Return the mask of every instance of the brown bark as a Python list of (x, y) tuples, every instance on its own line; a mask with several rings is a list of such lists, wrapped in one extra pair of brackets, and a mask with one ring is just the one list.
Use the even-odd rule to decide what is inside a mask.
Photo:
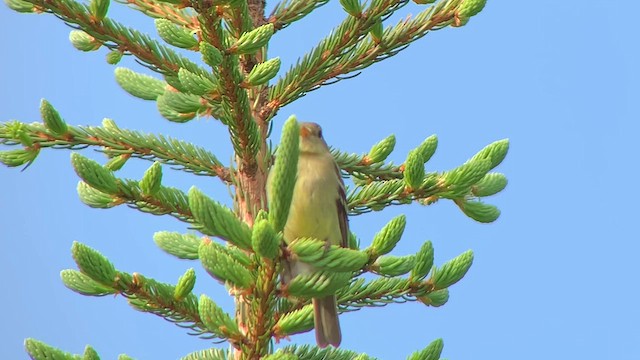
[[(250, 89), (249, 94), (253, 121), (259, 126), (261, 138), (259, 150), (256, 155), (256, 159), (244, 159), (236, 157), (237, 164), (235, 197), (234, 202), (239, 218), (252, 227), (258, 210), (267, 208), (266, 185), (269, 167), (267, 141), (268, 123), (261, 115), (261, 111), (267, 103), (267, 91)], [(259, 314), (249, 314), (249, 302), (244, 295), (238, 294), (235, 301), (236, 305), (236, 319), (240, 329), (249, 341), (248, 348), (235, 350), (234, 358), (238, 360), (243, 359), (250, 360), (259, 359), (269, 347), (269, 336), (263, 336), (265, 331), (271, 331), (265, 328), (265, 318)], [(265, 0), (248, 0), (249, 11), (254, 27), (267, 23), (264, 16)], [(242, 66), (244, 72), (248, 73), (256, 62), (263, 61), (259, 52), (257, 58), (243, 59)], [(247, 316), (255, 316), (259, 324), (253, 323), (249, 326)], [(258, 312), (264, 312), (266, 304), (263, 300), (258, 308)]]

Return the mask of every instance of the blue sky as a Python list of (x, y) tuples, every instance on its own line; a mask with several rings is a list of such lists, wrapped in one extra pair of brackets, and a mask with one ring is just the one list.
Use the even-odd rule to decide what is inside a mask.
[[(638, 208), (636, 199), (640, 90), (638, 31), (632, 15), (640, 12), (638, 1), (562, 1), (516, 2), (490, 0), (483, 12), (464, 27), (433, 32), (393, 58), (368, 68), (359, 77), (320, 89), (281, 110), (275, 120), (276, 134), (289, 114), (321, 123), (329, 143), (348, 152), (365, 153), (372, 144), (394, 132), (399, 143), (389, 159), (401, 164), (407, 152), (431, 134), (438, 134), (439, 148), (427, 167), (429, 171), (453, 169), (491, 141), (509, 137), (512, 144), (507, 159), (497, 170), (509, 176), (508, 189), (486, 201), (499, 206), (503, 215), (494, 224), (484, 225), (465, 217), (451, 202), (443, 201), (428, 207), (412, 205), (352, 218), (351, 226), (366, 245), (382, 224), (401, 212), (409, 219), (405, 235), (393, 254), (413, 254), (425, 240), (432, 240), (439, 265), (469, 248), (475, 251), (475, 262), (465, 279), (452, 287), (448, 304), (436, 309), (417, 304), (401, 304), (342, 315), (343, 347), (386, 359), (401, 359), (437, 338), (443, 338), (445, 359), (520, 359), (561, 358), (592, 359), (640, 359), (640, 309), (637, 305)], [(173, 359), (211, 345), (158, 318), (131, 310), (122, 298), (88, 298), (67, 290), (59, 279), (59, 271), (75, 267), (69, 251), (75, 239), (101, 251), (120, 269), (172, 283), (190, 266), (199, 272), (195, 293), (207, 293), (230, 311), (232, 305), (223, 288), (204, 274), (198, 263), (176, 260), (155, 247), (151, 237), (156, 230), (185, 231), (185, 226), (172, 218), (149, 216), (124, 207), (107, 210), (89, 209), (78, 200), (74, 173), (66, 150), (44, 151), (26, 172), (0, 166), (0, 241), (0, 271), (4, 273), (0, 356), (7, 359), (28, 358), (21, 343), (31, 336), (71, 352), (81, 353), (85, 344), (92, 344), (105, 360), (124, 352), (138, 359)], [(211, 148), (223, 162), (232, 157), (225, 129), (213, 119), (196, 120), (184, 125), (170, 123), (159, 116), (153, 103), (133, 98), (120, 89), (113, 78), (113, 68), (104, 61), (105, 51), (79, 53), (67, 42), (69, 29), (51, 15), (20, 15), (0, 5), (0, 40), (5, 51), (0, 69), (0, 120), (40, 121), (38, 110), (40, 98), (47, 98), (71, 124), (99, 124), (103, 117), (113, 118), (121, 127), (170, 135)], [(332, 2), (305, 20), (275, 35), (269, 56), (281, 56), (284, 70), (343, 18), (338, 2)], [(164, 183), (187, 190), (193, 184), (218, 200), (229, 203), (227, 189), (218, 182), (165, 169)], [(117, 4), (110, 11), (114, 18), (154, 34), (152, 23)], [(150, 163), (132, 160), (119, 175), (139, 179)], [(313, 342), (311, 333), (291, 338), (297, 343)], [(85, 150), (83, 154), (104, 162), (103, 155)], [(418, 6), (408, 6), (400, 16), (420, 11)], [(120, 65), (140, 70), (130, 59)]]

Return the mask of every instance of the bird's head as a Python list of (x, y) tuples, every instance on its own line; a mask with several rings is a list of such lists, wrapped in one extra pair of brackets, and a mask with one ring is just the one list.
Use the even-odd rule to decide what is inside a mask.
[(318, 124), (310, 122), (305, 122), (300, 124), (300, 138), (299, 149), (301, 153), (308, 153), (312, 154), (323, 153), (328, 151), (328, 147), (324, 140), (322, 136), (322, 129)]

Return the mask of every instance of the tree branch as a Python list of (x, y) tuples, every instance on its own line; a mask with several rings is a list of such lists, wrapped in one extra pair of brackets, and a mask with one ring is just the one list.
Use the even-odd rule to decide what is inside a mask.
[(334, 149), (332, 149), (332, 153), (339, 167), (344, 171), (355, 178), (367, 182), (380, 180), (403, 179), (402, 166), (395, 166), (391, 163), (377, 162), (372, 164), (367, 155), (351, 154)]
[(356, 45), (368, 32), (373, 25), (381, 18), (389, 15), (406, 4), (407, 0), (380, 0), (372, 2), (368, 9), (362, 12), (359, 17), (349, 16), (326, 38), (321, 41), (315, 48), (305, 55), (303, 59), (290, 69), (284, 77), (270, 89), (268, 108), (265, 110), (267, 119), (273, 117), (279, 108), (297, 99), (315, 88), (326, 79), (326, 76), (344, 56), (351, 53)]
[(256, 155), (259, 138), (257, 131), (256, 123), (251, 115), (251, 110), (247, 93), (240, 85), (242, 81), (242, 75), (238, 66), (238, 58), (234, 55), (225, 53), (228, 45), (223, 34), (224, 30), (221, 23), (221, 19), (213, 12), (204, 5), (195, 8), (200, 14), (199, 18), (203, 32), (203, 37), (205, 41), (223, 52), (222, 62), (217, 68), (220, 78), (220, 88), (222, 99), (222, 120), (229, 130), (236, 155), (242, 160), (238, 170), (256, 172)]
[(376, 22), (387, 17), (407, 3), (405, 1), (381, 0), (370, 4), (369, 8), (361, 13), (359, 17), (349, 16), (342, 24), (332, 31), (331, 35), (323, 40), (297, 64), (291, 68), (283, 78), (271, 89), (268, 114), (266, 118), (271, 118), (279, 108), (324, 85), (331, 84), (344, 79), (344, 75), (363, 69), (377, 62), (392, 56), (405, 49), (409, 44), (425, 35), (428, 31), (441, 28), (456, 21), (456, 10), (462, 0), (453, 0), (443, 1), (425, 10), (413, 19), (402, 20), (394, 27), (386, 29), (381, 39), (368, 38), (364, 39)]
[(93, 146), (103, 147), (102, 151), (112, 156), (119, 154), (151, 161), (158, 161), (198, 175), (219, 177), (223, 181), (229, 183), (231, 179), (230, 170), (222, 165), (215, 156), (205, 149), (191, 144), (187, 142), (160, 135), (145, 134), (112, 126), (108, 128), (87, 126), (69, 126), (66, 134), (56, 135), (40, 123), (28, 123), (11, 122), (0, 124), (0, 142), (9, 145), (16, 145), (21, 143), (21, 139), (16, 132), (16, 128), (20, 128), (24, 135), (31, 139), (34, 145), (40, 148), (50, 147), (56, 149), (75, 149), (80, 147)]
[(208, 331), (201, 319), (198, 310), (198, 300), (194, 294), (190, 293), (182, 300), (176, 300), (173, 296), (175, 287), (172, 285), (160, 283), (152, 279), (147, 278), (137, 273), (130, 274), (119, 272), (119, 279), (114, 283), (114, 288), (127, 298), (131, 306), (140, 311), (151, 313), (164, 318), (169, 321), (181, 327), (190, 329), (193, 331), (190, 335), (196, 335), (208, 339), (216, 338), (216, 335)]
[(128, 5), (132, 8), (139, 11), (148, 16), (155, 18), (167, 19), (178, 25), (180, 25), (192, 30), (199, 30), (199, 25), (196, 18), (190, 15), (184, 11), (169, 3), (150, 0), (116, 0), (117, 2)]
[(72, 0), (25, 0), (44, 10), (51, 12), (67, 23), (76, 25), (81, 29), (100, 41), (111, 47), (117, 47), (121, 50), (132, 54), (141, 61), (152, 66), (153, 70), (165, 74), (177, 75), (179, 69), (184, 68), (194, 73), (201, 74), (208, 74), (205, 70), (144, 34), (136, 30), (128, 28), (108, 18), (104, 18), (100, 21), (95, 21), (87, 6)]
[(416, 301), (419, 297), (423, 297), (436, 290), (433, 284), (429, 281), (414, 282), (407, 279), (399, 278), (380, 278), (367, 282), (363, 279), (358, 279), (353, 282), (347, 287), (343, 288), (337, 295), (339, 303), (343, 311), (356, 311), (363, 307), (377, 307), (384, 306), (391, 303), (403, 303), (409, 301)]
[(303, 18), (314, 10), (326, 4), (330, 0), (290, 0), (292, 1), (283, 0), (274, 8), (267, 21), (273, 24), (276, 31), (280, 30), (290, 25), (290, 24)]

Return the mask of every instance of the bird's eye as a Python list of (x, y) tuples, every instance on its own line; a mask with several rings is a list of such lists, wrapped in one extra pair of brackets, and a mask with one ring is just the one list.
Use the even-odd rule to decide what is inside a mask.
[(322, 138), (322, 131), (320, 128), (318, 131), (318, 137), (321, 138)]

